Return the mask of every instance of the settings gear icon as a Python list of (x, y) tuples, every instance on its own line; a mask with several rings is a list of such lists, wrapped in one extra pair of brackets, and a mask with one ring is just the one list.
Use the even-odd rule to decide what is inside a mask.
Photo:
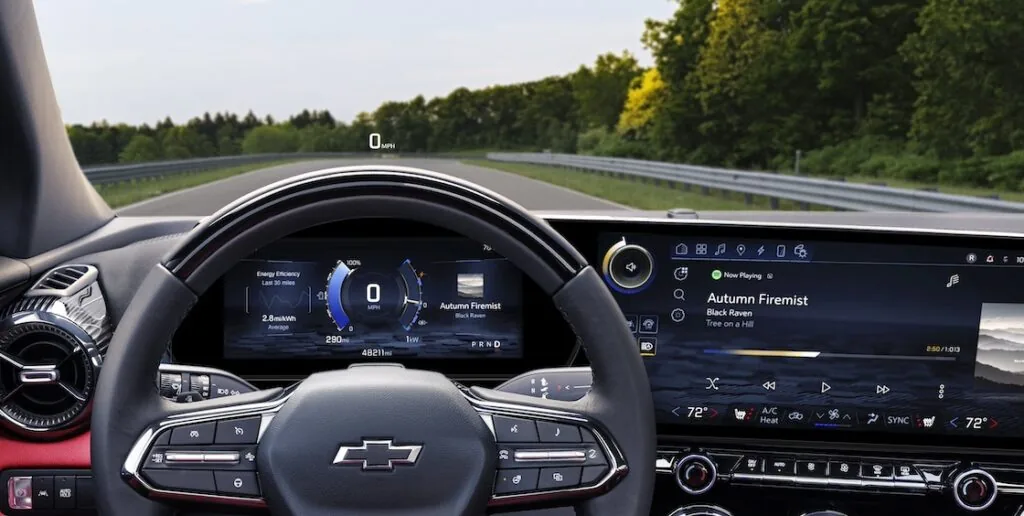
[(803, 244), (800, 244), (794, 247), (793, 251), (796, 256), (801, 259), (806, 259), (808, 255), (808, 252)]

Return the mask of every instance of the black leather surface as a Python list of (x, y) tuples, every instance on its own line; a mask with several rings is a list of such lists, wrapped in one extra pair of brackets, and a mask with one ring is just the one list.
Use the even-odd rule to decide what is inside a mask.
[(653, 494), (657, 443), (653, 401), (646, 369), (636, 348), (634, 339), (626, 325), (621, 323), (625, 318), (609, 291), (593, 268), (588, 267), (554, 296), (555, 303), (564, 314), (584, 346), (593, 371), (594, 383), (591, 392), (581, 400), (586, 412), (594, 416), (607, 427), (620, 447), (630, 468), (629, 473), (620, 485), (607, 494), (583, 504), (584, 513), (590, 515), (643, 515), (650, 511)]
[(93, 402), (91, 446), (93, 468), (98, 474), (94, 476), (100, 514), (132, 514), (140, 516), (171, 514), (166, 509), (147, 500), (131, 489), (115, 472), (119, 472), (131, 446), (139, 436), (142, 429), (169, 409), (156, 392), (154, 384), (155, 371), (164, 347), (151, 344), (153, 339), (173, 334), (179, 322), (179, 316), (185, 314), (195, 301), (193, 293), (165, 269), (159, 267), (152, 269), (135, 295), (135, 302), (129, 307), (111, 341)]

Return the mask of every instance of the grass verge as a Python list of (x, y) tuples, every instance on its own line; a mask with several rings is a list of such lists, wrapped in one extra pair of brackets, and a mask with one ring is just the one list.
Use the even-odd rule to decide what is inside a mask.
[(1024, 202), (1024, 192), (1018, 192), (961, 186), (954, 186), (894, 179), (860, 176), (846, 177), (846, 182), (859, 183), (884, 184), (891, 187), (899, 188), (936, 191), (949, 194), (980, 197), (991, 197), (995, 196), (1002, 200), (1020, 202)]
[(108, 184), (94, 185), (95, 189), (104, 199), (110, 207), (115, 208), (131, 204), (167, 193), (208, 183), (254, 170), (294, 162), (298, 160), (281, 160), (250, 164), (191, 173), (186, 173)]
[[(674, 189), (662, 184), (618, 178), (594, 173), (580, 172), (563, 168), (515, 163), (495, 162), (484, 160), (463, 160), (467, 164), (505, 171), (575, 190), (585, 194), (644, 210), (663, 210), (678, 208), (709, 211), (720, 210), (760, 210), (771, 209), (769, 198), (726, 191), (709, 191), (705, 195), (699, 187), (694, 187), (688, 191), (678, 184)], [(778, 209), (793, 210), (802, 208), (797, 203), (781, 199)], [(824, 209), (813, 205), (810, 209)]]

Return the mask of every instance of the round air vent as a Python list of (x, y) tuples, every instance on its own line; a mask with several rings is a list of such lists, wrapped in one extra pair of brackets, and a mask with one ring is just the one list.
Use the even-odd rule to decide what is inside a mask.
[(64, 317), (51, 313), (29, 312), (14, 315), (0, 325), (0, 416), (9, 428), (19, 433), (37, 435), (49, 432), (59, 435), (79, 425), (87, 419), (90, 400), (95, 388), (101, 362), (99, 351), (89, 334)]

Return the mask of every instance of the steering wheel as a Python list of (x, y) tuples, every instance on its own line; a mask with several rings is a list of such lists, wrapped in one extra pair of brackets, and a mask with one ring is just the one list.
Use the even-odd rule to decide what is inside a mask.
[[(378, 166), (328, 169), (279, 182), (245, 196), (200, 223), (144, 280), (115, 331), (96, 391), (92, 415), (92, 463), (100, 513), (115, 516), (169, 515), (171, 501), (185, 502), (199, 510), (238, 507), (266, 508), (272, 515), (476, 515), (543, 504), (575, 506), (584, 515), (640, 516), (649, 514), (654, 485), (656, 444), (653, 404), (646, 372), (622, 312), (597, 274), (564, 238), (518, 205), (490, 191), (445, 175), (406, 167)], [(296, 231), (332, 221), (374, 218), (417, 219), (486, 243), (517, 266), (549, 295), (572, 327), (591, 361), (595, 384), (589, 394), (577, 402), (547, 400), (458, 385), (438, 373), (377, 364), (314, 374), (296, 385), (181, 405), (159, 397), (156, 381), (160, 359), (180, 323), (201, 294), (233, 265), (256, 249)]]

